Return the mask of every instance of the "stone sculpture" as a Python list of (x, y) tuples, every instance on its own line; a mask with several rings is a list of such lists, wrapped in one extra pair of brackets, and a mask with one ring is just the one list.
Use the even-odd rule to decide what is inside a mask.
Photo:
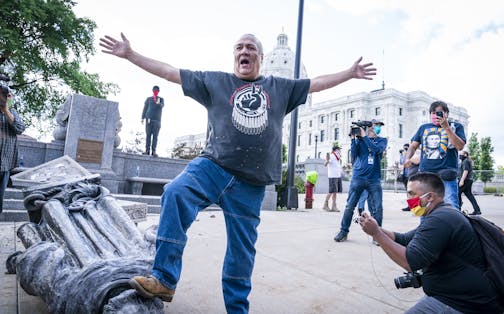
[(43, 191), (34, 191), (25, 197), (24, 203), (31, 221), (19, 227), (17, 234), (27, 250), (12, 254), (7, 261), (8, 272), (15, 272), (22, 288), (29, 294), (39, 296), (46, 302), (50, 313), (163, 313), (163, 302), (158, 299), (144, 299), (128, 286), (128, 281), (133, 275), (150, 273), (155, 247), (155, 227), (148, 229), (142, 234), (107, 189), (99, 185), (85, 181), (59, 186)]

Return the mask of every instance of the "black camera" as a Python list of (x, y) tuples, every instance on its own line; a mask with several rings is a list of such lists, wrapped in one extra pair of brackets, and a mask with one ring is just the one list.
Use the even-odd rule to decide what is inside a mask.
[(365, 130), (369, 127), (370, 127), (374, 124), (370, 121), (360, 121), (360, 120), (356, 122), (351, 122), (354, 126), (351, 127), (351, 131), (349, 135), (350, 136), (360, 136), (360, 128), (362, 128)]
[(414, 288), (418, 288), (422, 286), (421, 279), (422, 273), (418, 271), (414, 271), (416, 272), (411, 272), (403, 273), (406, 275), (399, 277), (395, 278), (394, 281), (396, 288), (399, 289), (412, 287)]

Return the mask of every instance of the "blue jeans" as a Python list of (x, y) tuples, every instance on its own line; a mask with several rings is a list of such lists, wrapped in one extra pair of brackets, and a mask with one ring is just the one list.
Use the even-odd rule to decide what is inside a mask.
[(247, 299), (251, 289), (251, 277), (254, 265), (255, 251), (255, 243), (257, 239), (257, 227), (260, 222), (260, 209), (265, 193), (265, 187), (250, 185), (233, 176), (209, 159), (203, 158), (196, 158), (187, 165), (186, 169), (169, 184), (165, 185), (161, 203), (162, 208), (156, 242), (156, 253), (152, 273), (162, 284), (171, 289), (175, 289), (180, 277), (182, 265), (182, 256), (187, 240), (186, 232), (200, 211), (213, 203), (218, 204), (222, 208), (225, 219), (227, 236), (227, 248), (222, 273), (222, 283), (225, 306), (228, 313), (248, 313), (249, 303)]
[(3, 204), (4, 194), (7, 187), (10, 173), (10, 171), (1, 171), (0, 174), (0, 213), (2, 213), (3, 209)]
[(445, 189), (445, 193), (444, 200), (445, 202), (450, 204), (456, 208), (456, 209), (460, 209), (459, 201), (458, 196), (458, 184), (457, 180), (449, 181), (447, 181), (443, 180), (444, 185)]
[(368, 203), (369, 210), (373, 218), (377, 221), (378, 225), (382, 225), (383, 212), (382, 201), (382, 190), (381, 183), (379, 179), (371, 181), (367, 179), (357, 177), (353, 177), (350, 184), (349, 193), (343, 217), (341, 223), (341, 232), (348, 234), (351, 223), (354, 210), (363, 191), (367, 190), (369, 194)]
[(445, 304), (438, 300), (433, 297), (425, 296), (411, 308), (404, 313), (407, 314), (420, 314), (429, 313), (450, 314), (462, 314), (462, 313)]
[[(363, 191), (359, 199), (358, 204), (357, 206), (359, 210), (359, 214), (361, 214), (361, 209), (364, 210), (365, 208), (365, 203), (368, 197), (368, 193), (367, 190), (363, 190)], [(369, 209), (369, 204), (368, 207)]]

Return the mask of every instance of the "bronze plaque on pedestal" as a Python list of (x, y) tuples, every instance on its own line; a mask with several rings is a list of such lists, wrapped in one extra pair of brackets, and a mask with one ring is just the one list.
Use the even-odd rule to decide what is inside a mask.
[(78, 142), (76, 159), (78, 162), (93, 163), (101, 164), (102, 158), (103, 146), (103, 142), (99, 141), (87, 140), (83, 139), (79, 139)]

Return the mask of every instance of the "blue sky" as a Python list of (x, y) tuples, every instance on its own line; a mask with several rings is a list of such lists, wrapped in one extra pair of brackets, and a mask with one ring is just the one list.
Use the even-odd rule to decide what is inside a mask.
[[(313, 96), (314, 103), (350, 94), (379, 88), (384, 78), (387, 88), (393, 88), (403, 92), (422, 90), (435, 97), (466, 108), (471, 117), (467, 133), (478, 132), (479, 136), (491, 136), (495, 151), (493, 155), (498, 165), (504, 165), (504, 140), (503, 115), (504, 90), (501, 78), (504, 68), (504, 1), (484, 0), (480, 1), (430, 0), (421, 1), (367, 0), (342, 1), (330, 0), (307, 0), (305, 3), (301, 57), (310, 77), (343, 70), (361, 55), (378, 66), (378, 75), (374, 81), (352, 81)], [(183, 95), (180, 87), (161, 80), (136, 68), (127, 62), (99, 52), (98, 39), (106, 34), (118, 37), (120, 32), (124, 32), (138, 52), (166, 62), (180, 69), (233, 71), (232, 45), (242, 33), (254, 33), (261, 39), (266, 53), (276, 45), (276, 37), (283, 29), (289, 38), (289, 46), (295, 50), (297, 28), (298, 0), (270, 1), (218, 0), (214, 1), (194, 0), (178, 1), (144, 0), (141, 4), (115, 0), (81, 0), (75, 8), (76, 15), (90, 17), (98, 26), (95, 32), (97, 52), (84, 67), (90, 72), (99, 73), (103, 80), (116, 82), (121, 88), (121, 93), (108, 99), (118, 101), (123, 122), (122, 139), (128, 137), (130, 131), (143, 131), (140, 120), (144, 99), (149, 96), (153, 85), (159, 85), (166, 104), (160, 136), (160, 155), (167, 156), (174, 138), (181, 135), (204, 132), (206, 127), (206, 112), (201, 106)]]

